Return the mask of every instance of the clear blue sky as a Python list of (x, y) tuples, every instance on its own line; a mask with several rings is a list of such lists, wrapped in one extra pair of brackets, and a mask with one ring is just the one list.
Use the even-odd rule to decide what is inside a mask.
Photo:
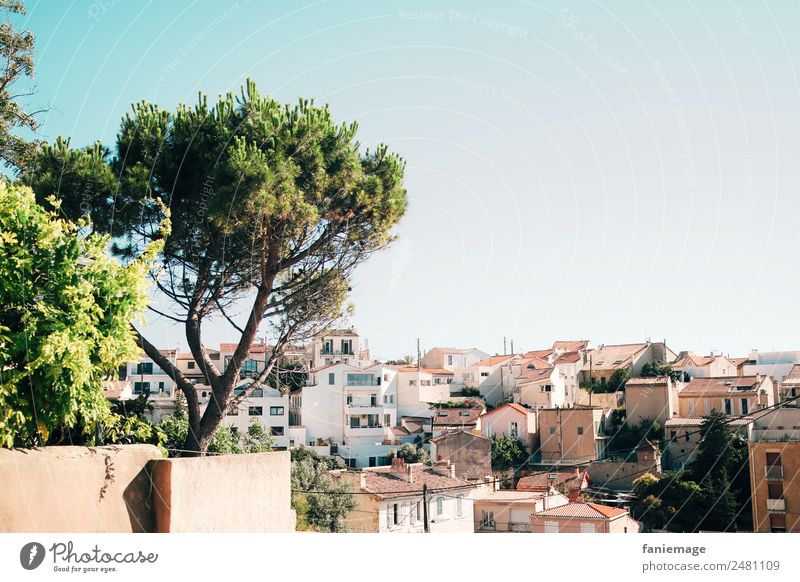
[[(112, 145), (119, 121), (132, 102), (147, 98), (166, 108), (194, 100), (200, 89), (212, 96), (238, 88), (246, 77), (254, 77), (262, 91), (288, 102), (302, 96), (329, 103), (338, 119), (359, 121), (362, 144), (386, 143), (406, 158), (410, 205), (394, 247), (376, 256), (357, 273), (352, 299), (356, 305), (355, 325), (379, 357), (413, 354), (418, 336), (424, 349), (438, 345), (476, 346), (490, 352), (501, 351), (503, 335), (525, 350), (547, 346), (555, 339), (591, 338), (596, 344), (666, 338), (672, 348), (745, 354), (751, 349), (800, 349), (798, 300), (800, 84), (793, 55), (800, 55), (799, 3), (691, 2), (572, 2), (503, 2), (502, 6), (476, 2), (143, 2), (100, 0), (92, 2), (30, 2), (27, 24), (37, 36), (37, 103), (51, 103), (54, 109), (43, 120), (45, 137), (70, 136), (76, 146), (98, 139)], [(164, 348), (181, 344), (182, 332), (152, 318), (150, 336)], [(232, 339), (221, 327), (209, 330), (207, 342)]]

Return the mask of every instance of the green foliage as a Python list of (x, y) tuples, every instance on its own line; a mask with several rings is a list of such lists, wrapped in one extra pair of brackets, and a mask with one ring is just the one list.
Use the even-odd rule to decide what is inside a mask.
[(641, 377), (646, 377), (669, 376), (674, 381), (685, 381), (685, 375), (683, 371), (673, 370), (671, 365), (662, 362), (658, 360), (654, 360), (644, 364), (641, 373)]
[(621, 414), (617, 412), (622, 409), (615, 409), (616, 414), (612, 412), (609, 425), (606, 430), (606, 434), (610, 436), (607, 445), (610, 454), (617, 456), (625, 456), (633, 453), (638, 446), (647, 440), (656, 443), (664, 438), (664, 430), (659, 422), (644, 418), (636, 425), (627, 424)]
[(334, 481), (328, 472), (332, 467), (331, 460), (319, 456), (313, 450), (300, 447), (291, 451), (292, 459), (291, 484), (292, 492), (292, 506), (297, 514), (297, 529), (330, 532), (342, 532), (348, 530), (343, 518), (357, 507), (356, 495), (347, 495), (353, 491), (349, 483), (340, 481)]
[(407, 463), (427, 463), (429, 459), (428, 455), (422, 446), (408, 443), (402, 445), (399, 449), (391, 451), (388, 456), (391, 460), (396, 457), (403, 459)]
[(606, 386), (606, 392), (613, 393), (624, 389), (626, 383), (629, 378), (629, 373), (627, 369), (621, 368), (615, 370), (609, 379)]
[(697, 483), (687, 479), (684, 473), (666, 473), (660, 478), (648, 473), (633, 482), (633, 492), (636, 497), (631, 508), (633, 517), (643, 523), (646, 529), (664, 529), (675, 532), (686, 532), (697, 531), (702, 521), (705, 510), (703, 491)]
[[(221, 426), (215, 433), (208, 448), (208, 453), (219, 454), (240, 454), (266, 452), (271, 452), (274, 439), (261, 423), (254, 421), (249, 425), (247, 431), (240, 436), (232, 427)], [(182, 449), (189, 431), (189, 420), (184, 410), (177, 410), (174, 414), (163, 418), (155, 427), (165, 434), (164, 446), (172, 457), (178, 457), (185, 453)]]
[(480, 390), (476, 388), (464, 387), (461, 391), (461, 395), (465, 397), (479, 397), (480, 395)]
[(496, 436), (492, 438), (492, 469), (499, 471), (504, 471), (520, 467), (528, 458), (523, 444), (517, 437), (505, 436)]
[(30, 188), (0, 182), (0, 302), (3, 307), (0, 318), (0, 445), (22, 447), (61, 441), (78, 424), (86, 444), (96, 444), (106, 425), (109, 439), (132, 438), (143, 431), (136, 423), (112, 416), (102, 385), (103, 380), (114, 376), (120, 364), (138, 355), (130, 323), (140, 317), (148, 302), (146, 274), (159, 248), (158, 242), (151, 245), (141, 257), (124, 266), (107, 255), (108, 236), (82, 235), (77, 224), (59, 218), (36, 203)]
[(27, 112), (21, 105), (21, 98), (30, 95), (29, 91), (17, 83), (22, 80), (30, 80), (33, 76), (34, 63), (33, 59), (34, 43), (34, 35), (28, 30), (15, 30), (11, 23), (11, 18), (26, 13), (23, 3), (19, 0), (1, 0), (0, 5), (0, 13), (3, 17), (0, 26), (0, 52), (2, 64), (0, 68), (0, 158), (6, 164), (18, 169), (31, 157), (35, 146), (15, 134), (18, 129), (34, 131), (39, 127), (34, 113)]

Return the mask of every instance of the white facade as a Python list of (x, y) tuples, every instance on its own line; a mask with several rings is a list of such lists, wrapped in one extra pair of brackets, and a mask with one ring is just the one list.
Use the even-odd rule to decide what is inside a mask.
[(368, 351), (354, 329), (344, 330), (332, 330), (318, 334), (314, 339), (310, 347), (311, 354), (310, 365), (312, 370), (337, 363), (342, 363), (358, 367), (365, 367), (371, 364)]
[(479, 361), (489, 357), (489, 354), (475, 348), (450, 348), (436, 347), (428, 351), (422, 358), (420, 362), (423, 367), (428, 368), (435, 368), (448, 370), (452, 372), (459, 368), (466, 368), (474, 364)]
[(464, 386), (470, 388), (479, 390), (480, 394), (488, 404), (494, 406), (503, 401), (505, 391), (512, 374), (512, 368), (511, 363), (520, 356), (495, 356), (479, 361), (472, 365), (456, 369), (454, 375), (454, 389)]
[[(153, 396), (162, 395), (174, 397), (176, 388), (175, 382), (149, 357), (144, 355), (138, 360), (126, 363), (125, 379), (131, 383), (133, 396), (136, 397), (144, 393), (148, 393)], [(163, 351), (164, 355), (175, 364), (175, 351)]]
[(265, 387), (257, 389), (237, 406), (229, 410), (223, 420), (224, 425), (236, 428), (240, 434), (245, 434), (250, 424), (255, 421), (261, 423), (274, 439), (273, 448), (284, 449), (299, 443), (294, 443), (289, 432), (289, 394), (283, 394), (275, 388)]
[(760, 352), (757, 350), (752, 350), (748, 361), (744, 363), (743, 372), (744, 377), (759, 374), (769, 376), (773, 378), (779, 383), (784, 380), (795, 363), (800, 363), (800, 351), (764, 352)]
[(398, 408), (397, 413), (398, 417), (409, 416), (431, 416), (430, 405), (446, 402), (450, 399), (450, 390), (453, 377), (453, 373), (445, 374), (444, 369), (436, 370), (420, 369), (409, 367), (400, 367), (397, 373), (397, 402)]

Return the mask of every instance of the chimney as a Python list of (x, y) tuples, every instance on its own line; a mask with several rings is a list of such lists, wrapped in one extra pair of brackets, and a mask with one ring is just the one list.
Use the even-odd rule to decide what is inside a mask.
[(455, 466), (454, 464), (450, 464), (449, 466), (450, 472), (450, 478), (455, 479), (456, 475), (455, 470)]
[(413, 476), (414, 470), (414, 464), (410, 464), (406, 466), (407, 474), (407, 480), (409, 483), (413, 483), (413, 479), (414, 475)]

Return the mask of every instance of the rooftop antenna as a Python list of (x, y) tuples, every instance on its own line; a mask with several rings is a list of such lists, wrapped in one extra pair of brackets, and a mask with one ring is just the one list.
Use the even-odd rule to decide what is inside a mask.
[(506, 338), (504, 335), (503, 340), (503, 355), (506, 355)]

